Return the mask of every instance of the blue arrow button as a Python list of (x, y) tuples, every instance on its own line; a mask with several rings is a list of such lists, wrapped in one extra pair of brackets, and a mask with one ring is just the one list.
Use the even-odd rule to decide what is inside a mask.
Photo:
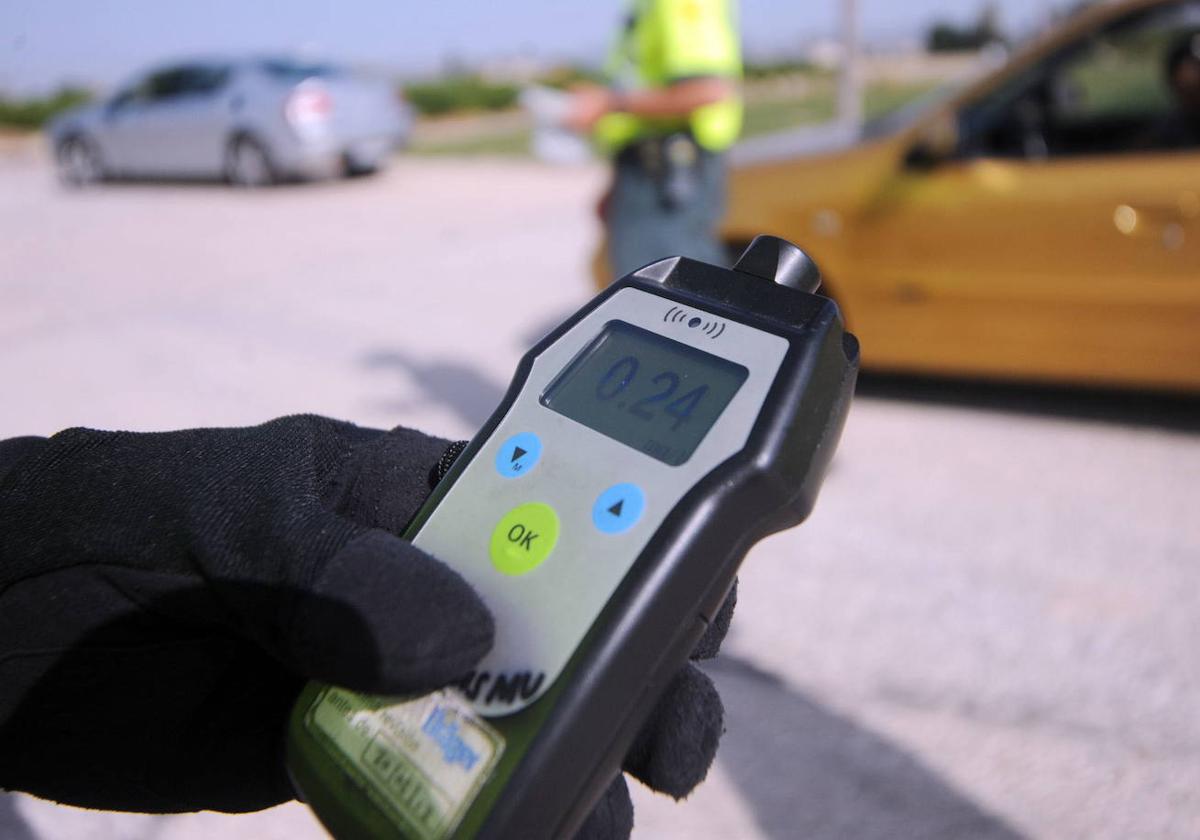
[(523, 432), (510, 437), (499, 449), (495, 458), (495, 466), (501, 476), (509, 478), (519, 477), (531, 471), (540, 459), (542, 448), (541, 441), (535, 433)]
[(609, 488), (598, 497), (592, 509), (593, 522), (597, 529), (605, 533), (617, 534), (628, 530), (641, 518), (645, 505), (645, 498), (641, 489), (636, 484), (622, 483)]

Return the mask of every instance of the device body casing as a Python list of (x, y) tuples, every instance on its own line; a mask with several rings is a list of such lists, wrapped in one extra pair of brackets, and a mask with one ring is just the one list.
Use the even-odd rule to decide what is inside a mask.
[[(714, 469), (684, 495), (656, 530), (550, 689), (530, 707), (496, 721), (507, 741), (504, 757), (471, 806), (453, 836), (483, 838), (570, 838), (619, 769), (631, 742), (723, 603), (747, 549), (764, 536), (799, 524), (810, 511), (841, 434), (857, 374), (858, 343), (844, 328), (836, 305), (829, 299), (782, 286), (764, 278), (680, 258), (657, 262), (621, 279), (535, 346), (522, 359), (504, 399), (415, 518), (409, 533), (417, 531), (470, 461), (480, 453), (521, 393), (535, 359), (585, 316), (622, 288), (634, 288), (784, 337), (790, 344), (745, 446)], [(396, 837), (397, 829), (373, 804), (361, 785), (332, 762), (304, 726), (304, 713), (320, 688), (310, 684), (295, 705), (288, 740), (288, 763), (295, 785), (327, 827), (338, 837)]]

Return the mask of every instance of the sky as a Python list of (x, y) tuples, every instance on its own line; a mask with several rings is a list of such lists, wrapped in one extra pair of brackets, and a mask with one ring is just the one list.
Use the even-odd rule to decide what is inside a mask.
[[(423, 0), (69, 0), (0, 0), (0, 92), (40, 94), (69, 81), (107, 88), (146, 64), (183, 55), (269, 51), (296, 51), (393, 70), (404, 75), (431, 73), (453, 61), (466, 64), (520, 55), (599, 62), (626, 4), (621, 0)], [(781, 54), (807, 41), (837, 32), (838, 0), (740, 0), (743, 39), (748, 55)], [(918, 38), (933, 19), (973, 20), (982, 0), (858, 0), (865, 39), (880, 44)], [(999, 0), (1001, 21), (1010, 30), (1027, 31), (1063, 0)]]

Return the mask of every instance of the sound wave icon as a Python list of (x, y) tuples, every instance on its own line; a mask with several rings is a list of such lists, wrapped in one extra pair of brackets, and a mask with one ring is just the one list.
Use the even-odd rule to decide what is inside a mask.
[(686, 310), (673, 305), (664, 315), (663, 321), (667, 323), (678, 323), (685, 322), (689, 328), (697, 328), (710, 338), (715, 339), (721, 336), (727, 327), (724, 321), (709, 321), (690, 313)]

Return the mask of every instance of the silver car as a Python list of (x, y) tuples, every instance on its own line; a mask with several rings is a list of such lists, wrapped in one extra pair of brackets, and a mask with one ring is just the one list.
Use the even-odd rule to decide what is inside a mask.
[(180, 62), (147, 72), (106, 100), (68, 112), (51, 122), (48, 132), (62, 180), (70, 184), (85, 184), (109, 177), (223, 178), (235, 185), (258, 186), (286, 179), (365, 174), (382, 167), (393, 150), (404, 143), (412, 124), (411, 110), (391, 85), (335, 65), (278, 58)]

